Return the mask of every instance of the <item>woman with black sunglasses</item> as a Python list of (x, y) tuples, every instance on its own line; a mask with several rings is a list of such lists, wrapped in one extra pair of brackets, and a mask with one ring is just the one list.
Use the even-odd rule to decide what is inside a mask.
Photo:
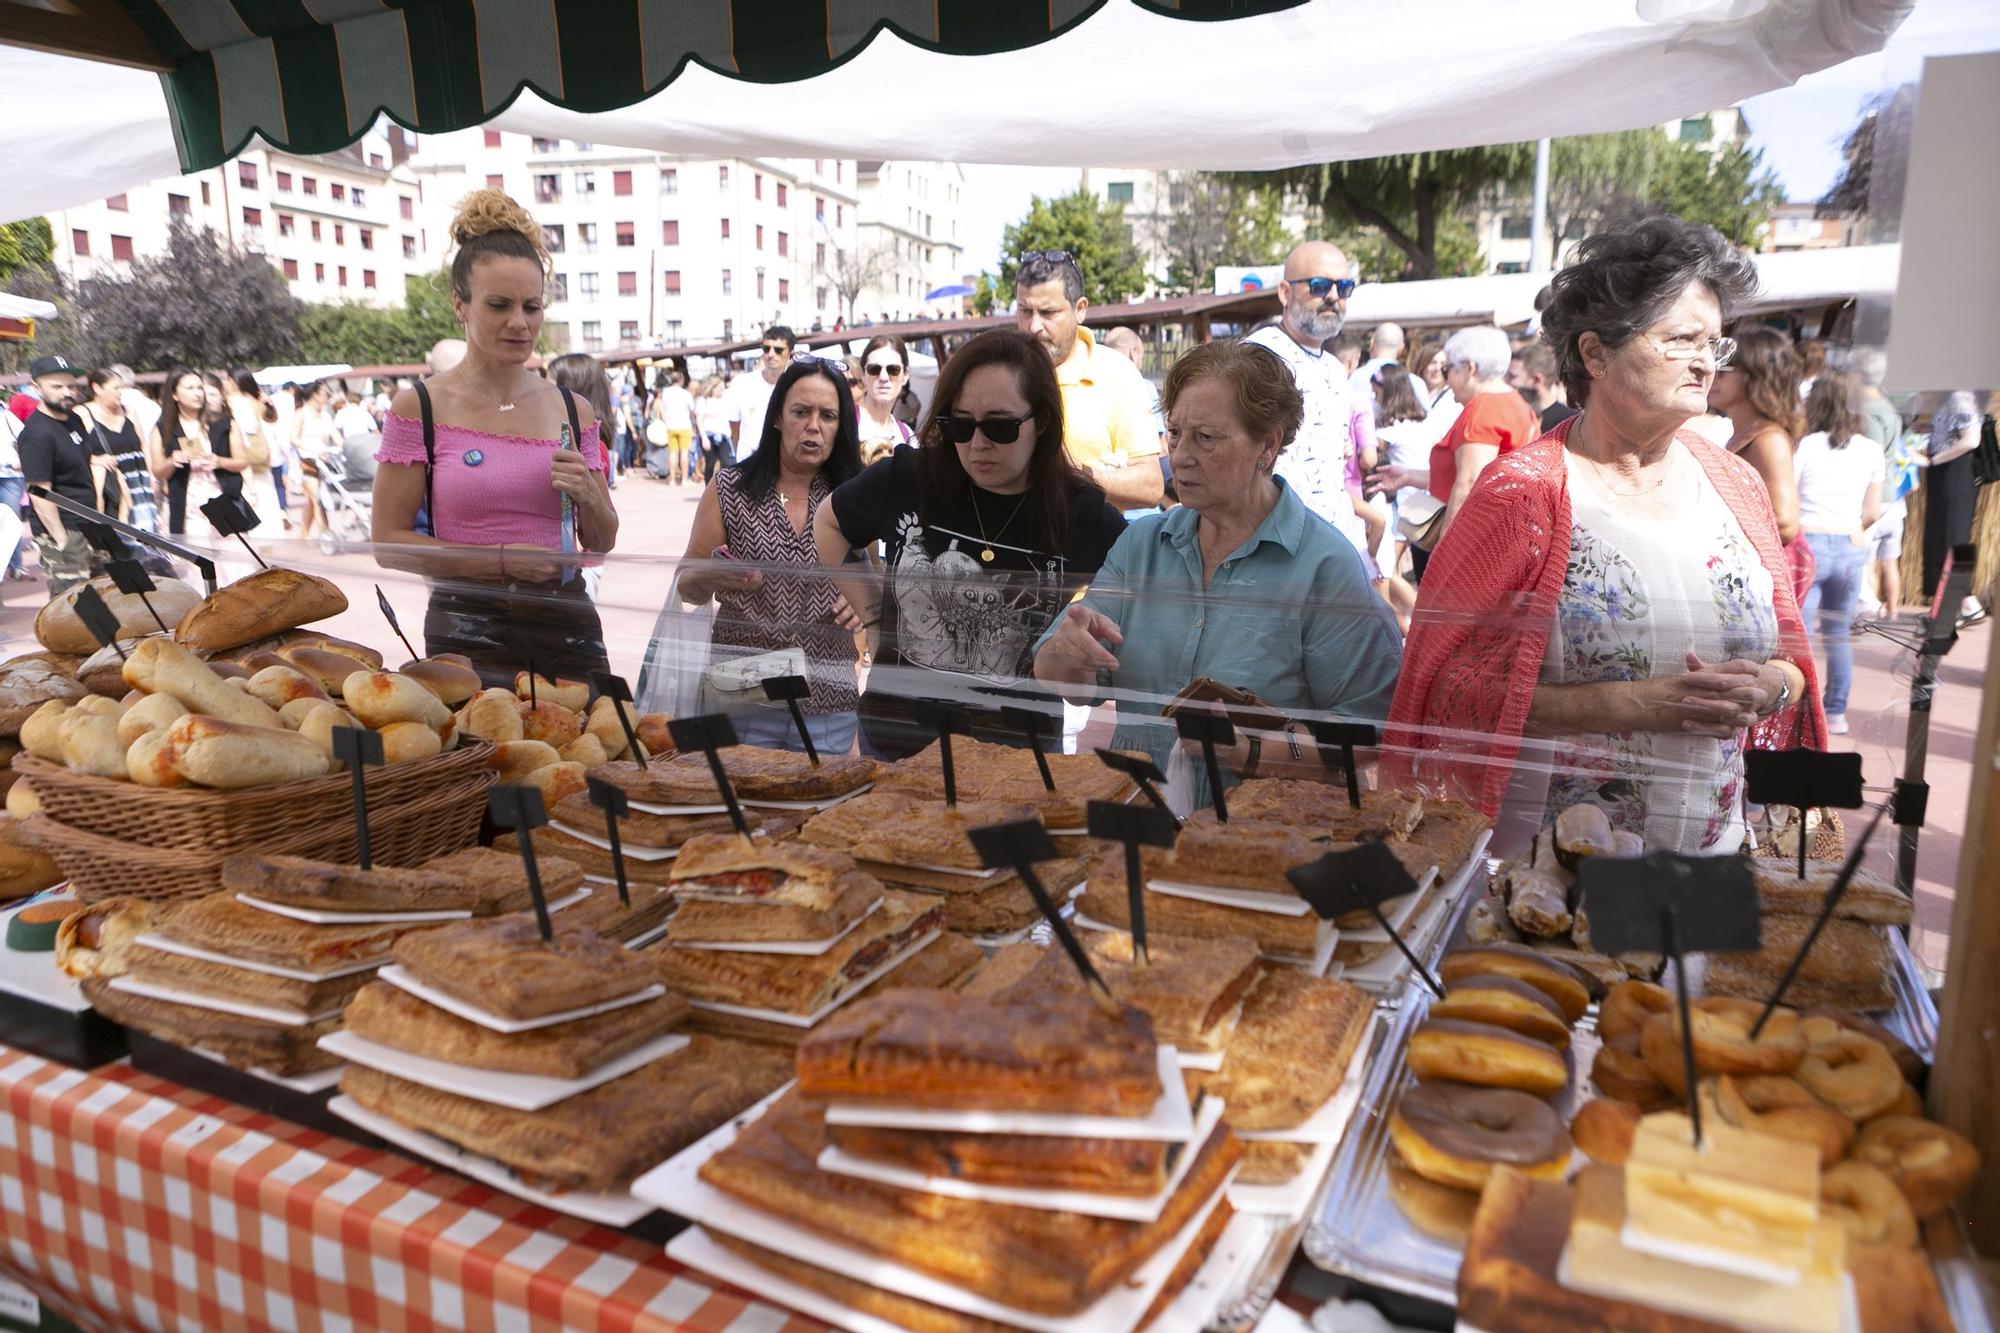
[(861, 359), (861, 376), (856, 396), (858, 429), (863, 461), (870, 464), (888, 456), (898, 448), (914, 442), (914, 431), (893, 413), (908, 381), (908, 357), (904, 341), (895, 335), (878, 334), (868, 342)]
[(879, 757), (900, 759), (936, 738), (915, 722), (915, 700), (943, 700), (969, 709), (977, 737), (1023, 744), (1026, 738), (1002, 722), (1000, 690), (1016, 686), (1031, 673), (1031, 647), (1080, 584), (1094, 574), (1125, 525), (1100, 488), (1070, 462), (1063, 446), (1061, 393), (1049, 357), (1035, 339), (1015, 332), (993, 331), (971, 340), (945, 363), (935, 389), (932, 412), (915, 449), (901, 449), (839, 487), (816, 515), (813, 532), (822, 564), (847, 571), (854, 553), (883, 542), (887, 586), (877, 589), (849, 577), (845, 627), (858, 630), (880, 619), (883, 642), (861, 703), (864, 748)]

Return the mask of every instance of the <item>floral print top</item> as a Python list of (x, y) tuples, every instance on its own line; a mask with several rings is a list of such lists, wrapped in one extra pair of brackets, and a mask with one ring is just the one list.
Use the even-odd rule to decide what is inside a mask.
[[(1683, 672), (1689, 651), (1712, 663), (1737, 658), (1763, 662), (1777, 652), (1778, 636), (1772, 580), (1735, 517), (1700, 469), (1691, 469), (1698, 487), (1691, 509), (1669, 520), (1638, 519), (1617, 509), (1572, 456), (1568, 460), (1572, 521), (1571, 555), (1540, 679), (1553, 683), (1630, 681)], [(1649, 850), (1732, 855), (1743, 847), (1744, 836), (1742, 735), (1730, 739), (1645, 732), (1575, 734), (1552, 739), (1547, 811), (1585, 802), (1602, 807), (1612, 824), (1644, 837)]]

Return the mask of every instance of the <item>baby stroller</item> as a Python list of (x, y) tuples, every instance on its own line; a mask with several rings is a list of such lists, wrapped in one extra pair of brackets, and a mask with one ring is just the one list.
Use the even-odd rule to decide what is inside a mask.
[(326, 521), (318, 541), (323, 554), (333, 555), (338, 543), (370, 541), (372, 533), (372, 487), (375, 471), (374, 454), (379, 445), (379, 435), (349, 435), (340, 448), (327, 450), (318, 460), (320, 505)]

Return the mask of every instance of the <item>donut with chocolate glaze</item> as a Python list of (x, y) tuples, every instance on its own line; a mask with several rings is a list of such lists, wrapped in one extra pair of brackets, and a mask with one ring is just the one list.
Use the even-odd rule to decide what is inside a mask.
[(1452, 983), (1443, 999), (1432, 1004), (1429, 1016), (1496, 1025), (1563, 1050), (1571, 1040), (1570, 1026), (1560, 1006), (1540, 990), (1515, 978), (1477, 974)]
[(1547, 1044), (1494, 1025), (1451, 1019), (1429, 1018), (1418, 1026), (1409, 1038), (1405, 1057), (1410, 1069), (1420, 1081), (1465, 1083), (1488, 1087), (1517, 1089), (1548, 1097), (1568, 1086), (1568, 1068), (1561, 1054)]
[(1438, 976), (1446, 987), (1473, 976), (1497, 975), (1521, 981), (1542, 991), (1561, 1007), (1567, 1021), (1573, 1024), (1583, 1016), (1592, 998), (1603, 989), (1590, 977), (1566, 963), (1523, 946), (1497, 943), (1476, 947), (1455, 949), (1445, 954), (1439, 963)]
[(1442, 1184), (1475, 1191), (1483, 1188), (1495, 1165), (1504, 1164), (1540, 1179), (1561, 1180), (1571, 1156), (1571, 1139), (1560, 1118), (1546, 1102), (1520, 1091), (1445, 1083), (1414, 1086), (1405, 1092), (1390, 1119), (1390, 1135), (1400, 1157), (1418, 1175)]

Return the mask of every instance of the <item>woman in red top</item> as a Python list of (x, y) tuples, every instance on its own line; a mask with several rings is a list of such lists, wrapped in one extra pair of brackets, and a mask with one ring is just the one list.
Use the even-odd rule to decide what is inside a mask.
[(1659, 850), (1730, 855), (1745, 842), (1741, 759), (1749, 730), (1760, 744), (1823, 746), (1825, 734), (1810, 652), (1765, 485), (1748, 465), (1684, 429), (1734, 345), (1720, 334), (1726, 310), (1755, 292), (1755, 267), (1712, 229), (1665, 217), (1585, 240), (1576, 261), (1556, 275), (1543, 329), (1579, 415), (1487, 468), (1434, 554), (1413, 618), (1386, 741), (1389, 781), (1433, 781), (1499, 819), (1495, 847), (1503, 854), (1560, 807), (1588, 802)]

